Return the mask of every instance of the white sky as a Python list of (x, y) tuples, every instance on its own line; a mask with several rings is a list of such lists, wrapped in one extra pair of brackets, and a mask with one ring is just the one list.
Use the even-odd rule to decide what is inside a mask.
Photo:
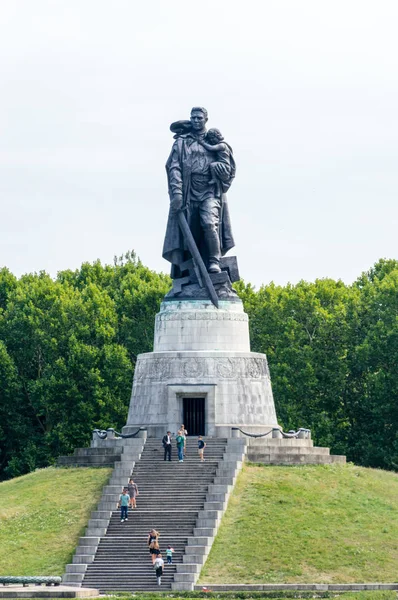
[(0, 0), (0, 266), (6, 265), (16, 274), (45, 269), (52, 274), (98, 258), (110, 264), (115, 256), (133, 248), (149, 268), (167, 272), (170, 266), (160, 257), (169, 204), (164, 166), (173, 140), (168, 126), (174, 120), (188, 118), (192, 105), (203, 105), (209, 110), (209, 126), (218, 126), (234, 149), (238, 174), (228, 196), (234, 233), (241, 277), (255, 284), (332, 277), (350, 282), (381, 257), (397, 258), (398, 192), (398, 3), (394, 0), (199, 0), (148, 0), (141, 2), (130, 0)]

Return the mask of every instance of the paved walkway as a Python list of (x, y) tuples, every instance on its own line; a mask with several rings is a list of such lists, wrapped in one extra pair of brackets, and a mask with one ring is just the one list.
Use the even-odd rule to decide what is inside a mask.
[(90, 588), (81, 588), (61, 585), (57, 586), (29, 585), (27, 586), (13, 585), (8, 585), (4, 586), (0, 586), (0, 598), (80, 598), (99, 597), (99, 590)]
[(195, 591), (211, 591), (215, 592), (234, 591), (262, 591), (266, 592), (275, 591), (315, 591), (319, 592), (332, 591), (339, 591), (343, 592), (348, 591), (387, 590), (398, 590), (398, 583), (362, 583), (340, 584), (297, 584), (294, 583), (290, 584), (206, 584), (194, 586)]

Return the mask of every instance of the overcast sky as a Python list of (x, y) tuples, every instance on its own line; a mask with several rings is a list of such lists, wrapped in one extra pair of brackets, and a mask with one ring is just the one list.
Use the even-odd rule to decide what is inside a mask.
[(148, 0), (141, 2), (130, 0), (0, 0), (0, 265), (8, 266), (15, 274), (43, 270), (55, 275), (59, 269), (79, 267), (82, 262), (98, 259), (111, 264), (113, 257), (133, 248), (149, 268), (167, 272), (170, 266), (160, 257), (169, 203), (164, 165), (173, 142), (169, 126), (173, 120), (188, 118), (192, 105), (203, 105), (209, 110), (209, 126), (218, 127), (234, 150), (238, 174), (228, 196), (236, 248), (242, 278), (256, 285), (330, 277), (350, 282), (381, 257), (397, 258), (398, 192), (398, 3), (394, 0), (257, 0)]

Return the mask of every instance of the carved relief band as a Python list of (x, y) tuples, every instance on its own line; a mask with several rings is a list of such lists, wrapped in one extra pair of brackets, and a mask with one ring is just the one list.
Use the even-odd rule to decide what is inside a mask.
[(168, 312), (160, 313), (156, 316), (156, 320), (160, 322), (167, 321), (203, 320), (210, 321), (241, 321), (248, 322), (248, 315), (244, 313), (220, 311), (218, 312), (201, 311), (195, 312), (182, 312), (184, 311), (174, 312)]
[(200, 358), (191, 357), (155, 358), (143, 357), (138, 360), (135, 372), (135, 379), (139, 381), (146, 379), (161, 381), (172, 379), (178, 380), (190, 378), (201, 379), (229, 379), (236, 380), (241, 378), (246, 379), (253, 379), (260, 380), (265, 378), (269, 378), (269, 370), (266, 357), (262, 358), (257, 358), (232, 357), (228, 358), (222, 357), (218, 358), (214, 357)]

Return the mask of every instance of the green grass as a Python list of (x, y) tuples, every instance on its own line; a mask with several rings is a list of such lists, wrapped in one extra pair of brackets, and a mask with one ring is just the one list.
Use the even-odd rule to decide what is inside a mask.
[(83, 534), (91, 511), (95, 508), (100, 498), (102, 489), (109, 478), (112, 469), (89, 468), (61, 469), (50, 468), (40, 470), (24, 476), (0, 483), (0, 575), (62, 575), (66, 564), (71, 561), (79, 536)]
[[(319, 583), (394, 582), (398, 580), (398, 474), (346, 465), (286, 467), (268, 467), (248, 464), (241, 472), (217, 536), (200, 578), (199, 584), (226, 583)], [(362, 596), (355, 594), (357, 600)]]

